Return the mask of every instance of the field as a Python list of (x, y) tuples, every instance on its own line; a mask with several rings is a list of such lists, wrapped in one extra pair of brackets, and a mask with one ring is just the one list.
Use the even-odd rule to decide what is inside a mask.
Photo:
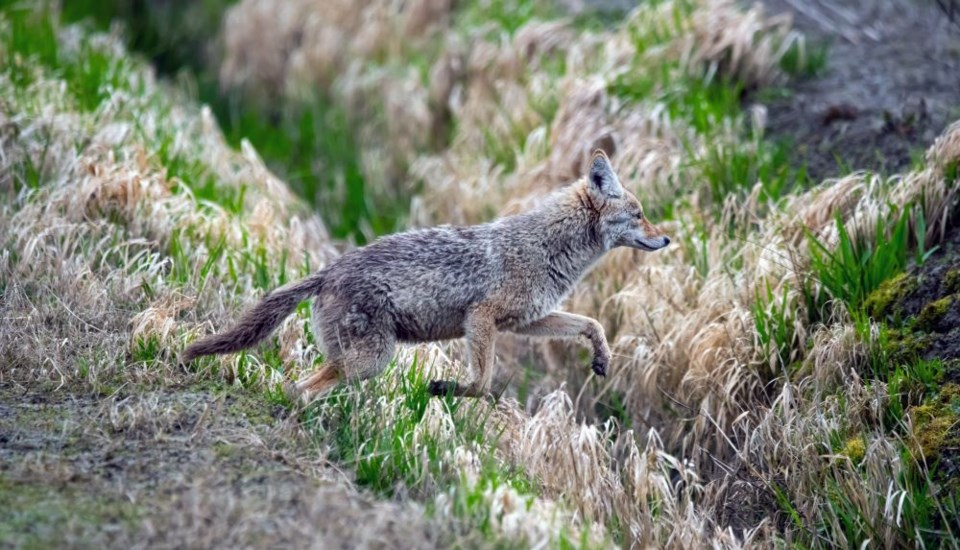
[[(650, 0), (624, 12), (624, 2), (519, 0), (248, 0), (0, 2), (0, 545), (14, 547), (767, 547), (957, 547), (960, 534), (960, 298), (960, 25), (950, 20), (950, 2), (775, 0), (753, 5), (726, 0)], [(497, 341), (496, 395), (488, 399), (430, 398), (426, 383), (468, 369), (462, 341), (403, 347), (381, 378), (344, 384), (308, 406), (288, 399), (282, 387), (322, 364), (306, 302), (258, 349), (181, 365), (177, 356), (188, 343), (227, 325), (268, 290), (321, 268), (347, 250), (408, 227), (482, 222), (530, 208), (551, 190), (578, 179), (598, 146), (609, 153), (621, 179), (675, 244), (660, 252), (612, 251), (564, 302), (564, 309), (600, 319), (615, 353), (608, 377), (596, 378), (581, 347), (502, 336)]]

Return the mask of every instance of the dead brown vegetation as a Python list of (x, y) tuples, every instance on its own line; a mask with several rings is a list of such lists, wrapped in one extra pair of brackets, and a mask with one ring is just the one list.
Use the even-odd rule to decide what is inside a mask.
[[(507, 398), (484, 409), (499, 436), (497, 457), (533, 478), (537, 493), (529, 502), (506, 485), (483, 493), (497, 531), (517, 540), (544, 540), (568, 525), (590, 525), (590, 541), (602, 543), (616, 524), (626, 545), (639, 547), (766, 546), (804, 535), (776, 503), (778, 493), (788, 499), (803, 525), (835, 525), (839, 520), (810, 489), (836, 479), (874, 528), (879, 545), (904, 544), (899, 524), (907, 493), (896, 438), (876, 422), (888, 398), (885, 387), (865, 383), (859, 371), (871, 345), (839, 305), (820, 323), (808, 323), (800, 291), (811, 279), (807, 232), (835, 244), (837, 214), (859, 235), (869, 235), (889, 208), (919, 203), (925, 216), (927, 246), (941, 242), (954, 214), (960, 126), (950, 126), (929, 150), (922, 168), (889, 180), (858, 172), (789, 196), (775, 209), (763, 201), (759, 182), (743, 199), (712, 204), (685, 170), (686, 155), (703, 156), (708, 139), (656, 100), (623, 101), (608, 90), (620, 74), (675, 59), (679, 74), (709, 78), (723, 74), (755, 86), (783, 78), (776, 61), (800, 39), (783, 19), (768, 20), (758, 7), (744, 12), (729, 0), (699, 0), (679, 26), (673, 26), (674, 2), (638, 10), (614, 30), (577, 33), (568, 22), (528, 22), (513, 33), (453, 32), (450, 2), (285, 2), (246, 0), (227, 16), (222, 83), (288, 99), (323, 85), (357, 118), (367, 178), (423, 187), (411, 206), (413, 224), (471, 223), (520, 209), (581, 173), (587, 153), (599, 145), (609, 150), (624, 182), (652, 208), (677, 205), (666, 229), (678, 246), (660, 254), (614, 253), (580, 286), (565, 306), (603, 321), (616, 355), (608, 379), (595, 382), (567, 348), (550, 348), (528, 404)], [(116, 397), (97, 403), (97, 433), (106, 440), (163, 440), (186, 429), (210, 434), (209, 418), (143, 390), (221, 379), (265, 391), (312, 368), (317, 356), (302, 313), (289, 318), (278, 333), (281, 372), (256, 354), (218, 358), (202, 373), (182, 372), (174, 355), (186, 342), (223, 324), (265, 290), (258, 273), (293, 276), (322, 265), (337, 253), (321, 222), (266, 168), (249, 143), (236, 152), (227, 147), (208, 111), (192, 106), (142, 68), (129, 74), (147, 86), (142, 99), (118, 93), (92, 112), (81, 112), (56, 77), (42, 74), (24, 95), (5, 79), (0, 139), (0, 185), (7, 195), (0, 220), (7, 247), (0, 258), (3, 288), (0, 381), (31, 387), (85, 389)], [(413, 520), (418, 504), (371, 502), (340, 485), (311, 500), (303, 491), (262, 496), (256, 509), (223, 488), (222, 474), (208, 464), (197, 485), (180, 485), (162, 520), (144, 527), (149, 532), (196, 538), (183, 541), (247, 540), (236, 518), (316, 535), (302, 524), (342, 512), (350, 520), (329, 524), (332, 539), (369, 535), (375, 542), (417, 539), (427, 527)], [(794, 316), (790, 354), (806, 370), (794, 377), (759, 347), (753, 308), (759, 290), (767, 287)], [(161, 142), (215, 176), (222, 190), (248, 188), (238, 211), (195, 197), (158, 155)], [(451, 440), (450, 459), (469, 483), (478, 454), (455, 439), (450, 411), (432, 403), (414, 435)], [(457, 370), (458, 344), (403, 350), (397, 364), (429, 356), (434, 369)], [(280, 473), (308, 484), (328, 475), (321, 450), (277, 454), (313, 465)], [(857, 462), (825, 445), (839, 428), (864, 432), (864, 454)], [(634, 430), (598, 418), (595, 406), (616, 393)], [(708, 137), (734, 147), (751, 147), (731, 123)], [(260, 435), (243, 428), (227, 437), (233, 446), (262, 449)], [(633, 36), (667, 28), (660, 46), (639, 51)], [(39, 168), (45, 185), (33, 190), (18, 183), (27, 164)], [(431, 495), (439, 517), (456, 521), (449, 498), (441, 490)], [(407, 412), (398, 401), (380, 404), (384, 426)], [(528, 346), (506, 345), (499, 363), (509, 370)], [(450, 139), (428, 144), (427, 136), (455, 119)], [(407, 64), (414, 54), (430, 60), (427, 79)], [(388, 116), (364, 123), (369, 105), (382, 105)], [(15, 473), (33, 479), (52, 475), (42, 463), (37, 471)], [(200, 509), (211, 511), (203, 530), (196, 520)], [(120, 47), (102, 36), (104, 47), (123, 55)], [(843, 546), (862, 542), (838, 538), (829, 542)], [(331, 513), (327, 500), (347, 501)]]

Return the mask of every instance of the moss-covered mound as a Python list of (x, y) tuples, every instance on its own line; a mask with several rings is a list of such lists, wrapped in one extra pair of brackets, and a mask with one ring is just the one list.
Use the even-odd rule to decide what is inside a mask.
[(960, 230), (955, 230), (926, 261), (887, 281), (869, 296), (865, 303), (865, 309), (875, 320), (887, 322), (892, 330), (887, 350), (894, 356), (903, 359), (913, 356), (924, 359), (940, 359), (947, 360), (960, 358)]

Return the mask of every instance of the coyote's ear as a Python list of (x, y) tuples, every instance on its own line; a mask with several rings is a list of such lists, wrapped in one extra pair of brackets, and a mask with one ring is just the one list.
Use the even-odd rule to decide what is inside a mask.
[(618, 178), (611, 166), (607, 155), (601, 150), (596, 150), (593, 155), (588, 176), (591, 185), (604, 196), (613, 197), (621, 197), (624, 192)]

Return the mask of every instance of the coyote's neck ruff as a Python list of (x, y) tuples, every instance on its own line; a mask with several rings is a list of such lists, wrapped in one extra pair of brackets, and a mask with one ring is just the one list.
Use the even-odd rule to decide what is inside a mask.
[(475, 378), (470, 382), (434, 381), (429, 385), (433, 394), (484, 395), (489, 389), (493, 368), (495, 335), (499, 330), (546, 338), (585, 338), (593, 346), (592, 370), (603, 377), (611, 355), (601, 325), (594, 319), (554, 310), (574, 286), (606, 252), (620, 245), (650, 251), (665, 247), (670, 240), (645, 219), (638, 199), (621, 185), (605, 153), (595, 152), (588, 176), (554, 193), (533, 211), (480, 225), (463, 227), (442, 226), (392, 235), (347, 253), (313, 275), (273, 291), (243, 316), (233, 329), (192, 344), (184, 353), (184, 362), (203, 355), (232, 352), (248, 347), (268, 336), (303, 298), (313, 297), (317, 335), (325, 350), (325, 364), (320, 370), (297, 384), (298, 389), (311, 395), (323, 391), (343, 377), (369, 378), (381, 372), (391, 359), (397, 342), (421, 342), (467, 337)]

